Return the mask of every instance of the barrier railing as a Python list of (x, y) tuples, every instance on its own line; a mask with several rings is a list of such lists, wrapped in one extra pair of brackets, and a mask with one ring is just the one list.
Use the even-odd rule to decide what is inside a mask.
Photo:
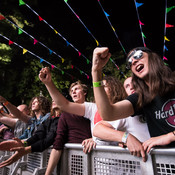
[[(159, 148), (153, 149), (149, 155), (148, 153), (148, 158), (147, 162), (143, 162), (142, 159), (131, 155), (128, 149), (124, 149), (119, 147), (113, 146), (97, 146), (91, 153), (85, 154), (83, 153), (81, 144), (65, 144), (65, 146), (61, 160), (61, 164), (60, 175), (72, 175), (76, 174), (81, 175), (171, 175), (175, 174), (175, 148)], [(13, 164), (0, 170), (0, 175), (17, 175), (15, 174), (28, 175), (33, 174), (44, 175), (47, 165), (48, 160), (50, 155), (50, 148), (42, 153), (32, 153)], [(10, 152), (5, 152), (0, 158), (4, 160), (10, 156)], [(53, 175), (57, 175), (56, 171), (54, 171)], [(5, 159), (1, 157), (6, 155)]]
[(89, 154), (84, 154), (82, 151), (82, 146), (79, 144), (66, 144), (63, 154), (62, 159), (61, 170), (61, 175), (69, 175), (73, 174), (88, 175), (171, 175), (175, 174), (175, 148), (160, 148), (152, 149), (151, 153), (148, 156), (148, 160), (145, 162), (142, 161), (142, 159), (129, 154), (131, 153), (126, 149), (114, 146), (98, 146)]

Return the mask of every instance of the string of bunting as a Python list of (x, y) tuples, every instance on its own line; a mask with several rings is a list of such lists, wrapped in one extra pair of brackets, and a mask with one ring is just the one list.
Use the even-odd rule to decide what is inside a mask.
[(77, 18), (80, 22), (85, 28), (87, 31), (92, 37), (95, 41), (98, 47), (99, 45), (100, 47), (100, 43), (98, 41), (91, 32), (86, 26), (80, 18), (75, 12), (69, 4), (68, 5), (68, 0), (64, 0), (64, 1), (69, 8)]
[(49, 50), (49, 54), (51, 55), (52, 53), (59, 57), (60, 58), (62, 63), (64, 63), (65, 59), (54, 51), (52, 50), (41, 42), (31, 35), (17, 25), (8, 19), (6, 18), (2, 15), (0, 15), (0, 19), (4, 19), (11, 23), (12, 24), (16, 27), (18, 28), (18, 35), (22, 34), (23, 33), (24, 33), (29, 36), (29, 37), (33, 39), (33, 43), (34, 45), (38, 43), (44, 47)]
[(127, 55), (127, 54), (123, 46), (123, 45), (120, 40), (116, 32), (116, 31), (111, 22), (109, 19), (109, 16), (111, 16), (107, 13), (105, 11), (101, 3), (100, 4), (100, 0), (97, 0), (106, 18), (114, 33), (120, 45), (123, 50), (124, 54)]
[[(105, 11), (103, 7), (100, 2), (100, 0), (97, 0), (103, 12), (106, 17), (106, 18), (114, 33), (121, 47), (122, 48), (125, 55), (126, 57), (127, 54), (123, 46), (123, 45), (120, 40), (117, 34), (115, 29), (109, 19), (109, 16), (111, 16), (107, 13)], [(110, 60), (117, 68), (124, 77), (126, 79), (127, 78), (124, 73), (120, 70), (118, 65), (111, 59), (113, 58), (110, 58)]]
[(164, 38), (163, 53), (163, 60), (168, 60), (165, 56), (165, 51), (168, 51), (168, 49), (166, 45), (165, 46), (167, 40), (168, 42), (171, 41), (167, 38), (166, 33), (166, 29), (171, 27), (175, 27), (173, 26), (175, 25), (167, 24), (167, 13), (169, 13), (173, 8), (174, 10), (175, 6), (167, 7), (167, 0), (165, 0), (165, 19), (164, 34)]
[[(63, 70), (52, 64), (46, 60), (40, 57), (34, 53), (26, 49), (22, 46), (11, 40), (5, 36), (1, 34), (0, 35), (0, 36), (7, 40), (8, 40), (8, 42), (9, 46), (13, 44), (17, 46), (23, 50), (23, 54), (27, 53), (27, 52), (36, 57), (40, 60), (40, 63), (44, 62), (50, 65), (53, 70), (55, 68), (61, 71), (62, 75), (66, 74), (71, 77), (72, 80), (74, 77), (68, 73)], [(71, 66), (72, 70), (74, 67), (82, 74), (86, 75), (87, 79), (89, 79), (89, 75), (83, 71), (76, 67), (72, 65)]]
[(79, 57), (81, 56), (86, 59), (87, 64), (91, 63), (91, 61), (82, 53), (75, 47), (72, 43), (68, 42), (68, 40), (60, 33), (51, 25), (45, 20), (34, 10), (26, 3), (22, 0), (19, 0), (19, 6), (24, 5), (30, 9), (37, 17), (38, 15), (39, 21), (42, 21), (46, 24), (57, 34), (66, 42), (67, 46), (70, 46), (78, 53)]
[(145, 24), (141, 22), (138, 10), (139, 7), (143, 5), (143, 3), (139, 3), (135, 1), (137, 0), (134, 0), (135, 5), (137, 14), (138, 22), (139, 20), (139, 25), (141, 33), (143, 44), (145, 48), (146, 46), (144, 37), (145, 39), (146, 37), (142, 30), (142, 25), (143, 25)]
[[(80, 22), (85, 28), (87, 31), (92, 37), (95, 41), (97, 45), (97, 46), (101, 46), (101, 44), (99, 42), (94, 36), (91, 32), (83, 22), (77, 14), (73, 9), (68, 3), (68, 0), (64, 0), (64, 1), (69, 8), (77, 18)], [(114, 61), (111, 57), (110, 60), (114, 65), (115, 65), (122, 75), (126, 78), (126, 77), (122, 71), (120, 71), (119, 67)], [(122, 48), (124, 49), (123, 46)]]

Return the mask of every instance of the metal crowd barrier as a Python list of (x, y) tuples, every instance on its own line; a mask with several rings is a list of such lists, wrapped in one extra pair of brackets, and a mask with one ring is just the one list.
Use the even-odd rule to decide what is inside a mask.
[[(124, 149), (119, 147), (113, 146), (97, 146), (91, 153), (85, 154), (83, 153), (81, 144), (65, 144), (65, 148), (62, 155), (60, 167), (60, 175), (175, 175), (175, 148), (160, 148), (152, 149), (151, 153), (148, 156), (147, 162), (143, 162), (142, 159), (134, 156), (129, 153), (128, 149)], [(32, 153), (25, 156), (17, 162), (9, 166), (0, 169), (0, 175), (44, 175), (47, 165), (50, 154), (51, 148), (41, 153)], [(4, 160), (9, 157), (12, 153), (6, 152), (0, 155), (0, 162)], [(57, 174), (55, 169), (53, 175)]]
[(142, 159), (134, 156), (129, 153), (128, 149), (124, 149), (119, 147), (113, 146), (98, 146), (89, 154), (84, 154), (82, 151), (82, 146), (79, 144), (66, 144), (65, 147), (62, 158), (61, 167), (61, 175), (72, 175), (76, 174), (81, 175), (175, 175), (175, 148), (160, 148), (152, 149), (151, 153), (148, 156), (147, 162), (143, 162)]

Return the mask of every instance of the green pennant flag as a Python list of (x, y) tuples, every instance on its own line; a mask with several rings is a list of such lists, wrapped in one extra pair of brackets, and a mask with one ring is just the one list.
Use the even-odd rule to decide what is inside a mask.
[(174, 7), (175, 9), (175, 6), (171, 6), (173, 7), (166, 8), (166, 13), (170, 12)]
[(87, 59), (87, 63), (88, 65), (90, 61)]
[(62, 75), (64, 75), (64, 71), (62, 71)]
[(80, 69), (80, 74), (82, 74), (82, 71)]
[(146, 37), (142, 31), (142, 35), (145, 39)]
[(19, 35), (23, 33), (24, 32), (20, 29), (18, 29), (18, 33)]
[(67, 0), (63, 0), (67, 3), (69, 1)]
[(23, 0), (19, 0), (19, 7), (21, 5), (25, 5), (26, 4)]

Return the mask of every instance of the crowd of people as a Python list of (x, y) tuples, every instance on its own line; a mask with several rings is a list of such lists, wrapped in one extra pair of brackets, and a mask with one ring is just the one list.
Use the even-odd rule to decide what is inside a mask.
[[(175, 110), (175, 79), (174, 72), (164, 64), (159, 55), (145, 47), (138, 47), (133, 49), (128, 53), (126, 62), (132, 73), (130, 77), (126, 78), (123, 84), (117, 78), (110, 76), (103, 76), (102, 72), (111, 55), (108, 48), (104, 47), (98, 47), (93, 51), (92, 72), (94, 99), (93, 103), (86, 100), (88, 92), (88, 87), (79, 81), (71, 84), (69, 91), (72, 101), (70, 101), (59, 92), (52, 80), (50, 69), (46, 67), (41, 69), (39, 73), (39, 79), (46, 87), (52, 100), (52, 104), (46, 97), (38, 96), (32, 98), (29, 106), (22, 104), (17, 107), (12, 104), (4, 97), (0, 96), (0, 103), (4, 104), (0, 108), (0, 133), (1, 139), (0, 146), (0, 150), (5, 151), (15, 151), (15, 153), (8, 159), (0, 163), (0, 167), (4, 167), (13, 163), (25, 155), (32, 152), (41, 152), (53, 145), (45, 175), (50, 175), (57, 165), (60, 159), (65, 143), (81, 143), (83, 147), (82, 151), (87, 154), (98, 145), (112, 145), (119, 146), (123, 148), (127, 147), (130, 152), (133, 156), (142, 157), (143, 162), (147, 162), (147, 155), (153, 147), (160, 146), (175, 146), (175, 122), (174, 118)], [(4, 105), (10, 113), (5, 113)]]

